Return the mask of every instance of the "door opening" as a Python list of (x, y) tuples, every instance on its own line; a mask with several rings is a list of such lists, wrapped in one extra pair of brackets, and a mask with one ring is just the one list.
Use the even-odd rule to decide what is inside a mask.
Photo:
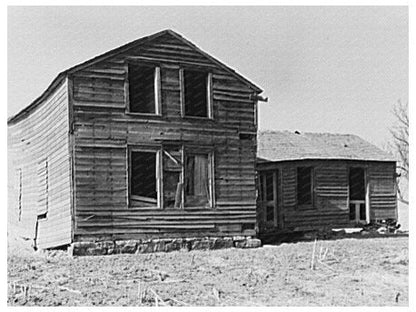
[(261, 208), (263, 212), (263, 221), (267, 228), (277, 228), (279, 219), (278, 206), (278, 170), (270, 170), (261, 172), (259, 176), (260, 188), (260, 193), (259, 195), (261, 204)]
[(365, 168), (354, 167), (349, 169), (349, 221), (356, 223), (366, 223), (367, 219), (367, 210), (366, 194), (367, 186), (366, 188)]

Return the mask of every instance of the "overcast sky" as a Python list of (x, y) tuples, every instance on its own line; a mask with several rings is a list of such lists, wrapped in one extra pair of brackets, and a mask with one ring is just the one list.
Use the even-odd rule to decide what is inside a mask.
[(406, 7), (278, 7), (8, 7), (8, 116), (13, 115), (29, 104), (44, 91), (58, 73), (76, 64), (128, 42), (167, 28), (175, 30), (204, 50), (233, 68), (263, 89), (263, 95), (269, 97), (269, 103), (260, 103), (259, 129), (282, 129), (314, 132), (353, 133), (381, 146), (389, 139), (388, 129), (394, 120), (390, 110), (399, 99), (408, 102), (408, 12)]

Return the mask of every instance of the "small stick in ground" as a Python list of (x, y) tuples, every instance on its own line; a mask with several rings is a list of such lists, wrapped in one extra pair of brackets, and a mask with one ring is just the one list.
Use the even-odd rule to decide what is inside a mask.
[(313, 249), (311, 263), (311, 270), (314, 270), (314, 262), (316, 247), (317, 239), (316, 237), (314, 242)]
[(220, 300), (220, 293), (214, 286), (213, 288), (213, 293), (215, 298), (216, 298), (219, 303)]
[(165, 302), (164, 301), (153, 289), (149, 288), (149, 292), (150, 290), (153, 294), (155, 299), (155, 303), (157, 307), (159, 304), (159, 300), (161, 304), (164, 305), (165, 305)]
[(183, 305), (184, 306), (188, 306), (188, 304), (179, 300), (172, 298), (167, 299), (170, 300), (179, 304)]

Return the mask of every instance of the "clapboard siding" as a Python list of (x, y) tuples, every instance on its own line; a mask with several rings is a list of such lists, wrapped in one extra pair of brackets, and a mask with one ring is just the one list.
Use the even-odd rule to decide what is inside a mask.
[(372, 218), (376, 219), (397, 218), (397, 198), (395, 184), (395, 173), (396, 169), (394, 164), (385, 165), (373, 164), (369, 166), (369, 170), (370, 196), (370, 205), (372, 209), (371, 212)]
[[(74, 118), (73, 123), (75, 182), (75, 240), (109, 238), (133, 238), (151, 236), (184, 236), (184, 232), (194, 235), (231, 235), (241, 234), (243, 223), (256, 223), (256, 197), (255, 174), (256, 140), (240, 140), (239, 132), (256, 133), (254, 101), (249, 97), (256, 92), (213, 61), (173, 36), (165, 35), (140, 46), (131, 48), (112, 57), (94, 64), (74, 73), (72, 77)], [(197, 207), (180, 210), (152, 208), (132, 208), (128, 206), (127, 146), (163, 145), (169, 142), (176, 142), (185, 146), (206, 146), (214, 151), (215, 207), (202, 209)], [(150, 62), (160, 67), (161, 93), (161, 116), (142, 116), (126, 113), (127, 96), (125, 82), (127, 75), (126, 61)], [(181, 96), (180, 69), (183, 65), (189, 68), (201, 68), (212, 73), (213, 119), (181, 118)]]
[[(22, 178), (22, 186), (20, 191), (18, 184), (14, 187), (13, 192), (18, 196), (12, 196), (16, 198), (10, 204), (12, 212), (19, 209), (19, 193), (21, 193), (21, 220), (14, 220), (21, 234), (32, 239), (36, 238), (37, 245), (42, 248), (54, 247), (71, 243), (71, 221), (70, 178), (68, 99), (67, 84), (66, 79), (32, 113), (25, 118), (9, 124), (9, 156), (12, 160), (12, 171), (21, 172)], [(39, 220), (36, 233), (37, 215), (46, 213), (46, 219)], [(20, 183), (18, 179), (14, 183)]]
[[(396, 218), (397, 210), (397, 204), (395, 182), (395, 162), (387, 162), (356, 161), (334, 160), (298, 160), (300, 161), (272, 162), (262, 162), (257, 165), (257, 170), (279, 170), (282, 178), (280, 189), (282, 193), (278, 200), (283, 219), (283, 230), (291, 230), (314, 229), (326, 227), (342, 227), (351, 225), (349, 218), (349, 167), (364, 167), (366, 174), (366, 178), (369, 184), (369, 198), (370, 220)], [(314, 175), (313, 179), (314, 187), (314, 207), (301, 208), (296, 205), (296, 170), (297, 166), (313, 166)], [(264, 213), (262, 210), (258, 215), (258, 224), (264, 223)], [(260, 203), (257, 209), (262, 209)]]

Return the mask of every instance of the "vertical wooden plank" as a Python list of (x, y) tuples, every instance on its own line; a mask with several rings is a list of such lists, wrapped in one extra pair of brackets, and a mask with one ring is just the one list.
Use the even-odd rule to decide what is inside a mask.
[(163, 209), (164, 208), (163, 187), (163, 153), (162, 149), (159, 149), (156, 153), (156, 179), (158, 203), (158, 207), (159, 209)]
[(274, 204), (273, 202), (274, 214), (274, 226), (277, 227), (278, 225), (278, 194), (277, 185), (278, 187), (277, 178), (277, 170), (274, 170), (273, 173), (273, 198)]
[(161, 76), (160, 67), (155, 67), (154, 87), (155, 97), (155, 111), (156, 115), (162, 115), (162, 111), (161, 94), (162, 96), (161, 89)]
[(125, 110), (127, 113), (130, 112), (129, 92), (129, 69), (128, 62), (125, 62), (124, 66), (123, 66), (125, 71), (124, 84), (125, 105)]
[(213, 112), (213, 100), (212, 81), (212, 73), (208, 73), (207, 80), (207, 98), (208, 118), (213, 119), (214, 119)]
[(283, 217), (283, 188), (282, 183), (283, 177), (281, 168), (278, 168), (279, 175), (278, 186), (279, 187), (278, 192), (279, 199), (278, 204), (279, 222), (279, 228), (282, 229), (284, 228)]
[(75, 170), (75, 153), (74, 146), (75, 142), (74, 135), (74, 98), (74, 85), (73, 76), (68, 76), (66, 80), (67, 80), (68, 106), (68, 126), (69, 130), (68, 141), (69, 168), (70, 184), (70, 200), (71, 222), (71, 242), (75, 241), (74, 240), (74, 236), (76, 223), (75, 217), (76, 205), (75, 195), (76, 196)]
[(184, 209), (185, 203), (185, 148), (183, 144), (181, 147), (181, 161), (182, 165), (181, 178), (181, 182), (183, 186), (181, 192), (181, 199), (182, 197), (181, 204), (181, 209)]
[(185, 69), (181, 68), (179, 70), (179, 76), (180, 94), (180, 98), (181, 116), (182, 118), (185, 117), (185, 95), (184, 76), (184, 70)]
[(216, 199), (215, 194), (215, 151), (212, 151), (210, 154), (210, 181), (211, 195), (212, 205), (211, 203), (211, 208), (215, 208), (216, 205), (215, 204)]
[(369, 184), (368, 169), (366, 168), (364, 168), (365, 172), (364, 177), (365, 175), (365, 200), (366, 218), (366, 222), (367, 224), (370, 223), (370, 189)]

